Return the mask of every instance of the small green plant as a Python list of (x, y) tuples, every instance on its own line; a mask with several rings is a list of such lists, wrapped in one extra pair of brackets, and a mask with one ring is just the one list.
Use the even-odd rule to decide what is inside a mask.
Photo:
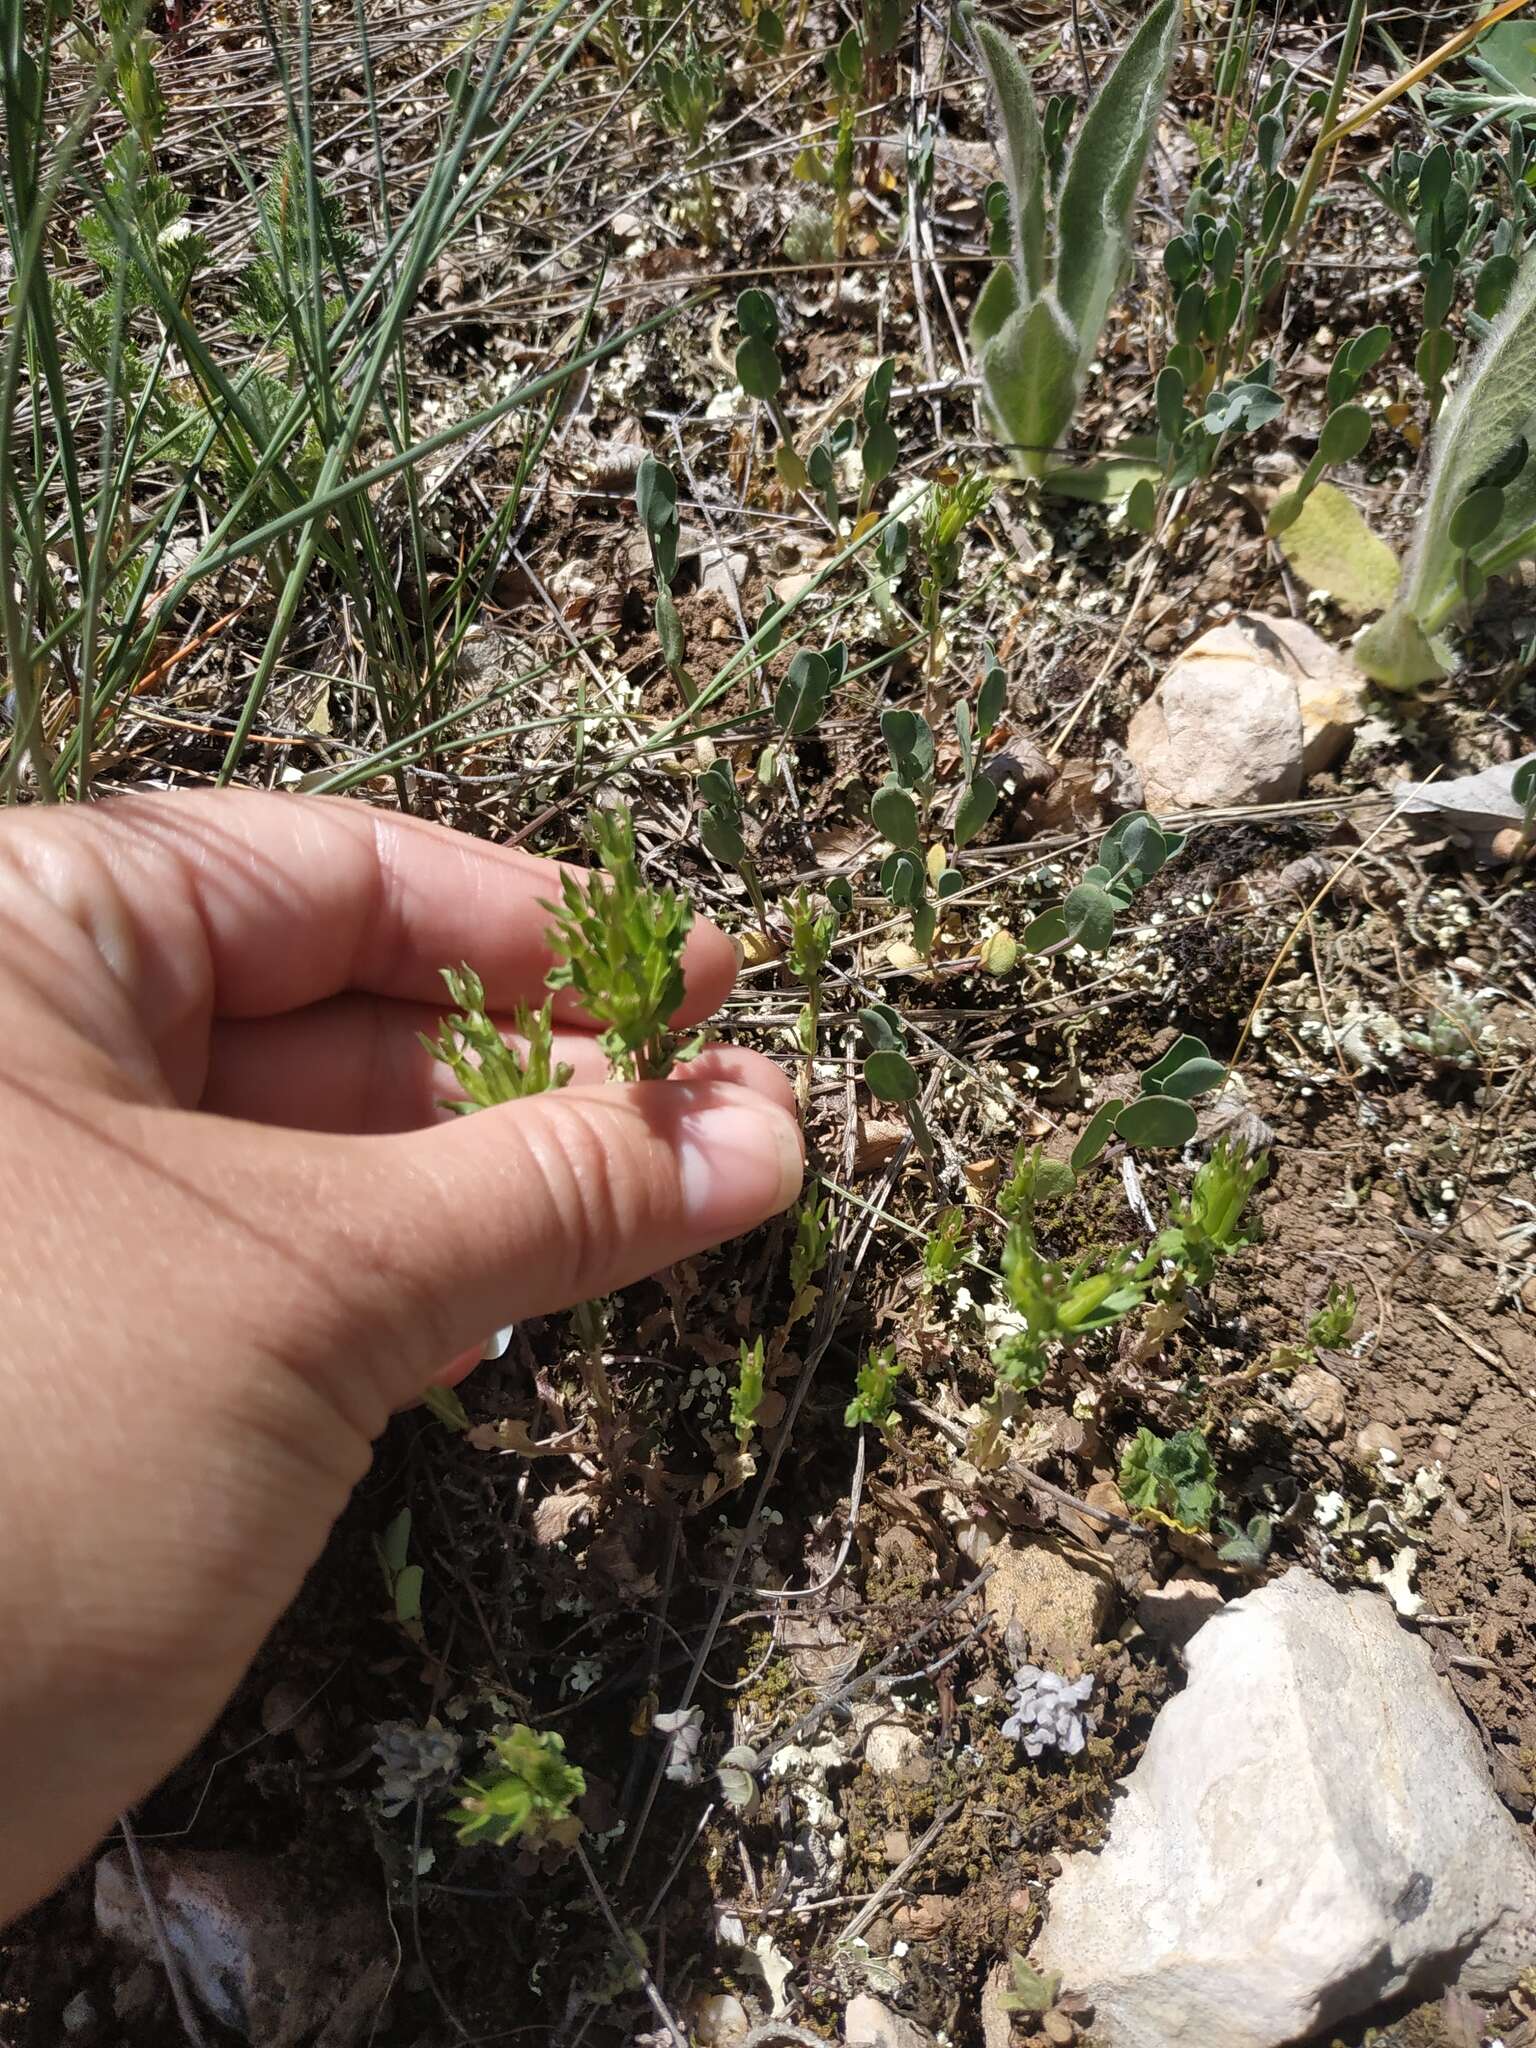
[(689, 706), (698, 694), (685, 664), (685, 645), (681, 621), (671, 592), (676, 573), (680, 526), (676, 480), (671, 470), (647, 452), (640, 461), (635, 488), (636, 510), (647, 539), (657, 585), (654, 612), (655, 629), (667, 669)]
[(764, 1396), (764, 1340), (760, 1335), (750, 1345), (744, 1338), (740, 1343), (737, 1378), (731, 1392), (730, 1411), (731, 1419), (738, 1441), (745, 1447), (756, 1426), (756, 1419)]
[(1046, 1157), (1040, 1144), (1021, 1142), (1014, 1152), (1008, 1178), (999, 1188), (996, 1205), (1000, 1214), (1009, 1222), (1019, 1222), (1032, 1236), (1039, 1204), (1057, 1200), (1071, 1192), (1077, 1184), (1077, 1173), (1067, 1163)]
[(963, 698), (953, 709), (961, 766), (962, 788), (954, 816), (953, 833), (957, 852), (969, 844), (986, 824), (998, 804), (998, 784), (982, 771), (977, 754), (978, 743), (984, 744), (995, 729), (1003, 711), (1006, 694), (1006, 675), (989, 646), (985, 651), (983, 675), (975, 712)]
[(810, 478), (795, 446), (793, 431), (778, 399), (784, 376), (776, 345), (780, 331), (778, 312), (771, 295), (755, 287), (742, 292), (737, 299), (737, 320), (742, 336), (735, 355), (735, 374), (744, 393), (766, 405), (780, 435), (774, 458), (775, 471), (791, 492), (809, 489)]
[(924, 500), (918, 536), (925, 566), (920, 587), (923, 631), (927, 640), (925, 675), (931, 685), (943, 666), (944, 638), (941, 629), (941, 598), (958, 578), (962, 543), (967, 529), (987, 506), (993, 488), (989, 479), (979, 474), (935, 483)]
[(374, 1541), (375, 1554), (380, 1566), (392, 1612), (398, 1625), (416, 1643), (422, 1642), (421, 1615), (422, 1611), (423, 1567), (408, 1560), (413, 1517), (411, 1509), (407, 1507), (400, 1511)]
[(745, 843), (740, 799), (729, 761), (717, 758), (699, 777), (697, 788), (701, 802), (700, 839), (713, 858), (736, 871), (742, 878), (761, 929), (767, 929), (768, 913), (756, 867)]
[(632, 820), (626, 807), (618, 806), (592, 814), (588, 833), (607, 877), (563, 875), (561, 903), (547, 905), (556, 919), (550, 942), (559, 959), (546, 978), (550, 989), (572, 988), (588, 1015), (602, 1027), (598, 1041), (617, 1077), (627, 1080), (664, 1079), (676, 1063), (693, 1057), (702, 1041), (681, 1042), (668, 1026), (684, 995), (682, 957), (693, 914), (690, 903), (670, 889), (647, 887), (639, 873)]
[(1536, 555), (1536, 466), (1526, 458), (1536, 430), (1536, 249), (1525, 255), (1503, 306), (1432, 430), (1429, 480), (1396, 599), (1389, 610), (1361, 636), (1353, 651), (1358, 666), (1388, 688), (1408, 690), (1450, 674), (1457, 659), (1444, 636), (1447, 625), (1479, 596), (1491, 578)]
[(516, 1028), (527, 1049), (522, 1053), (506, 1042), (486, 1011), (483, 983), (467, 966), (440, 970), (450, 998), (458, 1012), (443, 1019), (437, 1039), (421, 1034), (421, 1044), (434, 1058), (452, 1072), (463, 1094), (442, 1104), (459, 1115), (567, 1085), (572, 1069), (553, 1060), (552, 1003), (547, 1003), (535, 1012), (519, 1005), (515, 1018)]
[(865, 1045), (864, 1078), (875, 1100), (901, 1107), (921, 1156), (930, 1162), (934, 1157), (934, 1142), (920, 1106), (921, 1082), (905, 1048), (905, 1030), (897, 1013), (888, 1004), (873, 1004), (858, 1011), (858, 1022)]
[(814, 1186), (803, 1199), (796, 1212), (795, 1233), (791, 1249), (790, 1268), (791, 1303), (785, 1327), (791, 1327), (811, 1314), (822, 1292), (817, 1276), (824, 1270), (835, 1227), (835, 1215), (830, 1195)]
[(992, 425), (1022, 475), (1039, 477), (1047, 471), (1071, 420), (1113, 298), (1127, 265), (1130, 212), (1156, 127), (1179, 33), (1181, 0), (1159, 0), (1141, 21), (1085, 116), (1055, 185), (1028, 68), (1011, 42), (987, 21), (973, 25), (980, 58), (990, 84), (997, 146), (1008, 195), (1011, 236), (1009, 258), (993, 272), (975, 304), (970, 336)]
[(801, 737), (812, 731), (825, 711), (833, 690), (842, 679), (847, 665), (847, 645), (838, 640), (823, 653), (812, 649), (800, 649), (792, 658), (775, 695), (773, 714), (775, 723), (786, 738)]
[(719, 59), (690, 33), (675, 60), (657, 52), (649, 70), (655, 113), (660, 127), (685, 138), (690, 158), (704, 158), (695, 166), (695, 201), (699, 227), (707, 243), (713, 244), (717, 232), (714, 181), (709, 168), (706, 144), (709, 127), (724, 94), (724, 69)]
[(803, 884), (786, 903), (791, 933), (786, 964), (805, 990), (807, 998), (796, 1018), (795, 1039), (803, 1058), (799, 1093), (803, 1110), (808, 1104), (819, 1040), (820, 1019), (823, 996), (822, 979), (840, 923), (838, 912), (829, 902), (820, 908)]
[(1373, 430), (1373, 419), (1365, 407), (1353, 401), (1350, 395), (1390, 344), (1391, 333), (1385, 326), (1367, 330), (1338, 351), (1328, 379), (1327, 394), (1331, 409), (1324, 421), (1314, 453), (1296, 485), (1275, 500), (1268, 517), (1266, 531), (1273, 539), (1293, 525), (1326, 469), (1352, 461), (1364, 451)]
[(1347, 1343), (1354, 1329), (1358, 1313), (1357, 1295), (1353, 1287), (1347, 1284), (1342, 1287), (1335, 1281), (1331, 1283), (1325, 1303), (1309, 1318), (1307, 1329), (1307, 1343), (1316, 1350), (1337, 1350)]
[(856, 1375), (855, 1392), (845, 1411), (845, 1425), (855, 1427), (867, 1424), (883, 1431), (894, 1426), (895, 1385), (903, 1369), (893, 1347), (871, 1349)]
[(1180, 1430), (1167, 1440), (1143, 1425), (1122, 1458), (1119, 1476), (1120, 1492), (1129, 1505), (1183, 1530), (1200, 1533), (1209, 1530), (1218, 1495), (1214, 1462), (1204, 1435), (1197, 1430)]
[(1091, 1333), (1111, 1327), (1139, 1306), (1147, 1290), (1134, 1249), (1120, 1246), (1106, 1254), (1069, 1263), (1042, 1256), (1030, 1227), (1021, 1220), (1013, 1225), (1003, 1246), (1002, 1269), (1008, 1299), (1024, 1326), (1008, 1334), (994, 1350), (993, 1365), (1000, 1382), (1016, 1390), (1029, 1390), (1042, 1384), (1056, 1345), (1073, 1345)]
[(1147, 814), (1139, 811), (1119, 820), (1102, 839), (1096, 860), (1061, 904), (1039, 915), (1026, 930), (1023, 943), (1032, 953), (1050, 955), (1077, 944), (1093, 954), (1105, 951), (1113, 941), (1115, 918), (1182, 848), (1185, 835), (1170, 832)]
[(499, 1769), (478, 1780), (467, 1780), (460, 1796), (459, 1842), (503, 1846), (517, 1839), (535, 1848), (552, 1843), (570, 1847), (581, 1833), (582, 1823), (572, 1809), (587, 1791), (584, 1772), (565, 1762), (564, 1740), (552, 1731), (538, 1732), (520, 1723), (493, 1739), (492, 1747)]
[(1225, 1515), (1216, 1516), (1217, 1526), (1224, 1538), (1217, 1551), (1219, 1560), (1244, 1570), (1259, 1570), (1267, 1560), (1272, 1549), (1273, 1531), (1270, 1518), (1259, 1512), (1251, 1517), (1245, 1527)]
[(1209, 1286), (1221, 1261), (1257, 1240), (1257, 1224), (1243, 1221), (1252, 1193), (1268, 1171), (1268, 1155), (1248, 1152), (1238, 1140), (1228, 1137), (1218, 1140), (1209, 1158), (1196, 1169), (1188, 1196), (1171, 1204), (1172, 1224), (1154, 1241), (1153, 1258), (1174, 1262), (1184, 1280), (1197, 1287)]
[(858, 507), (860, 518), (868, 511), (875, 492), (895, 468), (899, 455), (899, 442), (888, 416), (895, 367), (894, 358), (885, 358), (877, 366), (865, 387), (861, 403), (863, 434), (860, 449), (860, 459), (863, 478)]
[(1044, 2015), (1056, 2004), (1063, 1980), (1059, 1972), (1038, 1973), (1021, 1953), (1014, 1951), (1009, 1956), (1009, 1987), (1000, 1996), (999, 2003), (1005, 2011), (1037, 2015)]
[(946, 1291), (954, 1285), (966, 1267), (971, 1247), (965, 1233), (965, 1216), (962, 1208), (950, 1206), (940, 1211), (924, 1241), (922, 1260), (922, 1286), (925, 1294), (931, 1295)]

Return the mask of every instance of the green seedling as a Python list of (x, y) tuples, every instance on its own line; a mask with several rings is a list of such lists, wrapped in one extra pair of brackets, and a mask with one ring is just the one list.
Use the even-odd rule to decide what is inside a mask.
[(647, 452), (640, 461), (635, 488), (636, 510), (645, 533), (656, 580), (654, 622), (658, 640), (668, 671), (689, 706), (693, 704), (698, 694), (685, 664), (685, 645), (681, 621), (671, 591), (676, 575), (680, 527), (676, 480), (671, 470)]
[(860, 518), (869, 510), (875, 492), (895, 468), (899, 455), (899, 442), (888, 417), (895, 367), (894, 358), (885, 358), (877, 366), (865, 387), (861, 403), (863, 427), (860, 456), (863, 479), (858, 506)]
[(810, 486), (820, 497), (829, 523), (835, 532), (841, 531), (842, 507), (838, 486), (840, 464), (853, 448), (856, 436), (856, 422), (847, 417), (821, 436), (808, 451), (805, 460)]
[(903, 1369), (893, 1347), (872, 1349), (856, 1374), (855, 1393), (845, 1410), (844, 1423), (851, 1428), (867, 1424), (882, 1431), (887, 1431), (895, 1425), (894, 1403), (896, 1383)]
[(786, 903), (792, 933), (786, 957), (789, 969), (806, 991), (806, 1000), (797, 1017), (795, 1027), (796, 1042), (803, 1057), (799, 1092), (803, 1111), (808, 1104), (819, 1040), (820, 1017), (823, 998), (822, 979), (840, 923), (839, 913), (830, 903), (819, 909), (803, 884)]
[(537, 1011), (518, 1006), (514, 1024), (526, 1047), (522, 1053), (506, 1042), (486, 1011), (483, 983), (467, 966), (440, 970), (450, 998), (458, 1012), (443, 1019), (437, 1038), (420, 1035), (423, 1047), (453, 1074), (463, 1096), (446, 1100), (440, 1105), (461, 1115), (567, 1085), (572, 1069), (553, 1060), (552, 1004), (548, 1002)]
[(1121, 1460), (1119, 1488), (1128, 1505), (1167, 1524), (1192, 1534), (1209, 1530), (1218, 1495), (1214, 1462), (1204, 1435), (1196, 1430), (1181, 1430), (1166, 1440), (1143, 1425)]
[(1031, 1146), (1023, 1142), (1015, 1149), (1008, 1178), (998, 1190), (996, 1207), (1005, 1220), (1018, 1223), (1031, 1237), (1034, 1233), (1037, 1210), (1041, 1204), (1055, 1202), (1073, 1191), (1077, 1182), (1076, 1172), (1067, 1163), (1046, 1157), (1039, 1142)]
[(1337, 1350), (1347, 1343), (1354, 1329), (1358, 1313), (1357, 1295), (1353, 1287), (1346, 1284), (1341, 1288), (1337, 1282), (1330, 1282), (1327, 1298), (1321, 1307), (1312, 1314), (1307, 1327), (1307, 1343), (1317, 1350)]
[(790, 1268), (791, 1304), (785, 1327), (791, 1327), (811, 1315), (822, 1292), (817, 1276), (824, 1270), (834, 1233), (836, 1219), (830, 1195), (812, 1186), (796, 1211), (795, 1234), (791, 1249)]
[(597, 1040), (617, 1079), (662, 1080), (677, 1063), (693, 1057), (702, 1041), (682, 1042), (668, 1025), (684, 996), (682, 958), (693, 914), (691, 904), (669, 888), (650, 888), (642, 880), (637, 863), (633, 825), (627, 808), (617, 806), (593, 814), (588, 832), (607, 879), (595, 874), (583, 880), (568, 872), (562, 878), (562, 902), (546, 905), (556, 918), (550, 941), (558, 962), (545, 979), (552, 990), (572, 988), (589, 1017), (602, 1027)]
[(780, 437), (773, 461), (776, 472), (791, 491), (808, 490), (811, 480), (795, 447), (793, 433), (779, 399), (784, 374), (776, 346), (780, 331), (777, 309), (769, 294), (754, 287), (739, 294), (736, 311), (742, 338), (735, 355), (735, 374), (744, 394), (767, 405)]
[[(870, 798), (870, 818), (894, 849), (881, 864), (880, 887), (894, 908), (911, 913), (914, 947), (925, 960), (931, 953), (942, 903), (964, 885), (962, 875), (944, 865), (941, 849), (932, 849), (937, 857), (932, 870), (921, 854), (926, 818), (933, 799), (935, 745), (932, 730), (925, 717), (905, 709), (889, 709), (881, 714), (881, 729), (892, 765), (886, 777)], [(930, 897), (930, 880), (936, 893)]]
[(701, 803), (700, 838), (707, 852), (723, 865), (735, 869), (745, 885), (760, 927), (767, 930), (768, 912), (755, 864), (748, 851), (743, 833), (743, 818), (737, 786), (728, 760), (714, 761), (699, 777), (697, 789)]
[(874, 1099), (901, 1108), (921, 1156), (931, 1162), (935, 1153), (934, 1142), (920, 1106), (921, 1082), (906, 1050), (904, 1028), (897, 1013), (889, 1005), (878, 1003), (859, 1010), (858, 1021), (866, 1049), (863, 1077)]
[(954, 819), (953, 834), (957, 852), (969, 844), (989, 820), (999, 800), (998, 785), (981, 770), (976, 744), (984, 743), (997, 726), (1006, 699), (1006, 676), (989, 645), (985, 651), (983, 673), (975, 711), (963, 700), (955, 705), (954, 717), (961, 764), (962, 788)]
[(737, 1377), (731, 1393), (730, 1416), (739, 1443), (745, 1446), (753, 1433), (764, 1394), (764, 1340), (760, 1335), (750, 1345), (744, 1338), (740, 1344)]
[(1071, 1165), (1079, 1173), (1097, 1158), (1112, 1136), (1143, 1148), (1178, 1149), (1193, 1140), (1199, 1123), (1191, 1101), (1223, 1084), (1227, 1068), (1211, 1056), (1203, 1041), (1189, 1034), (1181, 1036), (1163, 1057), (1143, 1073), (1141, 1092), (1130, 1101), (1112, 1096), (1097, 1108), (1071, 1154)]
[(993, 1352), (993, 1364), (1000, 1383), (1017, 1390), (1030, 1390), (1042, 1384), (1056, 1346), (1071, 1346), (1086, 1336), (1114, 1325), (1139, 1306), (1146, 1292), (1132, 1248), (1119, 1247), (1098, 1259), (1090, 1258), (1071, 1263), (1044, 1257), (1037, 1248), (1032, 1228), (1021, 1220), (1013, 1225), (1003, 1246), (1002, 1269), (1008, 1300), (1025, 1325), (1006, 1336)]
[(1159, 0), (1141, 20), (1082, 122), (1075, 142), (1055, 180), (1028, 70), (1016, 47), (991, 23), (976, 21), (973, 31), (989, 85), (995, 139), (1008, 192), (1011, 233), (1009, 257), (992, 274), (977, 301), (970, 334), (990, 421), (1021, 475), (1042, 476), (1070, 424), (1114, 295), (1128, 263), (1131, 209), (1152, 142), (1179, 33), (1181, 0)]
[(1185, 835), (1168, 831), (1146, 813), (1137, 812), (1118, 821), (1102, 839), (1097, 858), (1062, 904), (1039, 915), (1026, 930), (1023, 944), (1031, 953), (1050, 955), (1076, 944), (1093, 953), (1104, 952), (1113, 941), (1115, 918), (1183, 846)]
[(1222, 1138), (1195, 1172), (1188, 1197), (1172, 1203), (1172, 1224), (1153, 1243), (1151, 1259), (1172, 1261), (1179, 1270), (1179, 1280), (1203, 1288), (1210, 1284), (1221, 1261), (1257, 1240), (1257, 1224), (1244, 1222), (1244, 1213), (1254, 1190), (1268, 1172), (1268, 1155), (1248, 1152), (1236, 1139)]
[(659, 126), (686, 139), (689, 157), (706, 157), (695, 169), (695, 191), (699, 222), (707, 242), (713, 243), (717, 229), (713, 179), (708, 168), (705, 145), (709, 127), (724, 94), (724, 69), (718, 58), (690, 33), (675, 61), (660, 52), (652, 59), (649, 71), (655, 111)]
[(965, 1234), (965, 1215), (961, 1207), (949, 1206), (940, 1212), (924, 1241), (921, 1280), (923, 1292), (929, 1296), (948, 1290), (956, 1283), (968, 1264), (971, 1246)]
[(1526, 458), (1536, 430), (1536, 249), (1524, 257), (1505, 304), (1447, 402), (1432, 433), (1429, 481), (1397, 596), (1391, 608), (1355, 643), (1354, 658), (1366, 673), (1389, 688), (1408, 690), (1451, 673), (1456, 661), (1444, 631), (1492, 579), (1536, 555), (1536, 466)]
[(493, 1739), (492, 1747), (499, 1770), (463, 1785), (460, 1800), (459, 1842), (503, 1846), (515, 1839), (534, 1848), (550, 1845), (571, 1846), (581, 1834), (582, 1823), (572, 1808), (587, 1792), (584, 1772), (565, 1762), (565, 1745), (559, 1734), (518, 1725)]
[(1218, 1560), (1243, 1570), (1257, 1571), (1265, 1564), (1272, 1549), (1273, 1531), (1270, 1519), (1262, 1514), (1255, 1514), (1244, 1527), (1225, 1515), (1217, 1516), (1217, 1526), (1225, 1538), (1218, 1548)]
[(1015, 1951), (1010, 1954), (1008, 1988), (1001, 1994), (998, 2002), (1004, 2011), (1043, 2016), (1055, 2006), (1061, 1989), (1062, 1979), (1059, 1972), (1038, 1973), (1021, 1953)]
[(413, 1512), (408, 1507), (401, 1510), (373, 1542), (395, 1621), (412, 1641), (419, 1644), (423, 1640), (421, 1627), (423, 1567), (408, 1561)]
[(935, 484), (924, 501), (918, 536), (925, 566), (921, 584), (922, 624), (927, 643), (925, 670), (932, 709), (932, 686), (943, 665), (944, 642), (941, 630), (940, 601), (958, 577), (963, 539), (967, 529), (985, 508), (991, 496), (992, 482), (983, 476), (974, 475)]

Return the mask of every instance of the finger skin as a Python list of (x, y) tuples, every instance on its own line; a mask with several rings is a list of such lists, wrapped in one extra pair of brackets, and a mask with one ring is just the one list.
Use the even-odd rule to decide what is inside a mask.
[[(48, 992), (87, 1040), (124, 1060), (140, 1085), (159, 1085), (188, 1106), (203, 1092), (210, 1018), (276, 1016), (349, 990), (428, 1004), (441, 998), (440, 969), (467, 961), (481, 977), (492, 1009), (540, 1002), (552, 958), (545, 939), (562, 872), (560, 865), (349, 800), (243, 792), (121, 796), (86, 810), (0, 816), (0, 866), (12, 886), (0, 890), (0, 949), (38, 969), (32, 993)], [(715, 926), (696, 919), (684, 957), (686, 994), (677, 1022), (698, 1022), (717, 1008), (736, 978), (735, 951)], [(107, 964), (106, 1006), (82, 1005), (77, 980)], [(568, 1023), (580, 1020), (578, 1005), (562, 994), (556, 1010)]]

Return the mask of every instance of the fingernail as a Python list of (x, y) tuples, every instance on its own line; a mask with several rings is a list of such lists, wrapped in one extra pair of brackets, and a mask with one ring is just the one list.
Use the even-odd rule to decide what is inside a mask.
[(713, 1103), (679, 1119), (678, 1144), (683, 1205), (690, 1224), (720, 1240), (737, 1235), (787, 1207), (799, 1192), (804, 1178), (804, 1154), (798, 1125), (781, 1108), (747, 1099)]

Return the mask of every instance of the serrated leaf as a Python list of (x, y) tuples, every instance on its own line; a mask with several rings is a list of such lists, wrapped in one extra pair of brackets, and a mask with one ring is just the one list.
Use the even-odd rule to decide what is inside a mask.
[(1198, 1126), (1196, 1115), (1187, 1103), (1164, 1094), (1148, 1094), (1128, 1103), (1115, 1118), (1116, 1134), (1129, 1143), (1160, 1149), (1179, 1149), (1195, 1136)]
[(1325, 591), (1343, 611), (1357, 618), (1383, 610), (1395, 596), (1403, 572), (1394, 551), (1373, 531), (1349, 495), (1331, 483), (1319, 482), (1279, 538), (1282, 555), (1307, 587)]

